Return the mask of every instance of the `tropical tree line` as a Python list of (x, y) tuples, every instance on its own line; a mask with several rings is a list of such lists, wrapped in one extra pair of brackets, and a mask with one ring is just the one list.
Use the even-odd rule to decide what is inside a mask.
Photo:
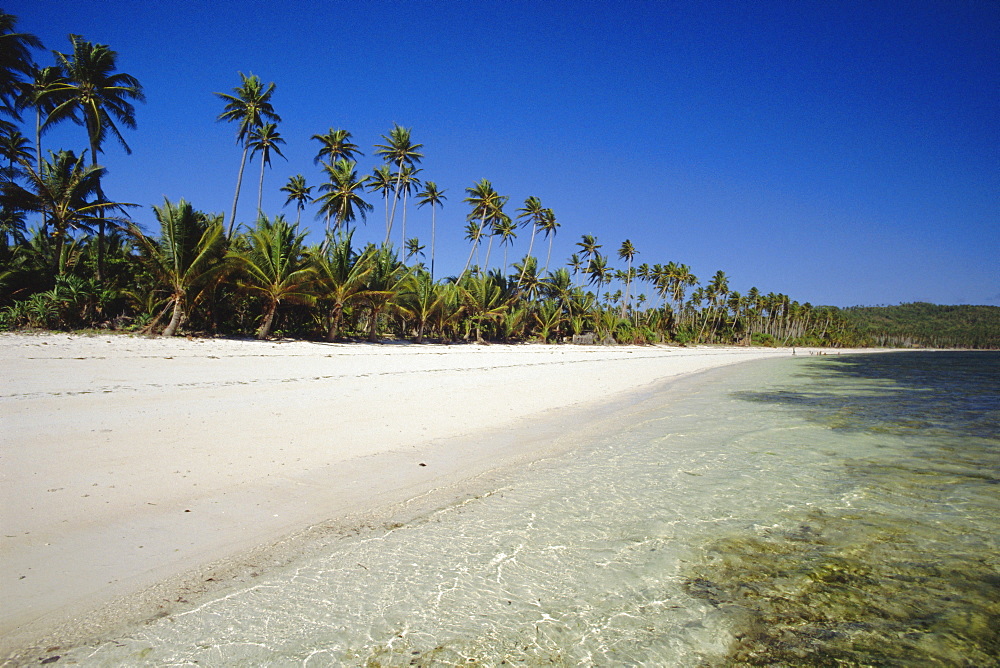
[[(442, 277), (436, 272), (437, 212), (449, 200), (445, 190), (422, 176), (423, 145), (414, 141), (410, 129), (395, 124), (373, 148), (381, 162), (368, 174), (359, 173), (357, 157), (363, 154), (349, 131), (334, 128), (312, 135), (321, 182), (312, 186), (302, 173), (291, 176), (281, 188), (295, 221), (261, 210), (266, 171), (285, 146), (273, 100), (276, 85), (240, 72), (240, 83), (228, 93), (215, 93), (222, 106), (218, 121), (234, 124), (240, 157), (230, 213), (205, 213), (184, 200), (153, 205), (158, 231), (142, 230), (128, 215), (138, 205), (106, 196), (106, 171), (98, 162), (109, 137), (130, 152), (123, 131), (136, 128), (135, 104), (144, 100), (140, 82), (119, 70), (116, 51), (71, 34), (67, 51), (52, 51), (52, 64), (42, 67), (33, 58), (43, 45), (32, 35), (17, 31), (16, 17), (0, 11), (0, 142), (2, 178), (0, 209), (0, 327), (78, 328), (104, 327), (166, 335), (193, 333), (344, 339), (408, 338), (417, 341), (563, 341), (577, 334), (601, 342), (731, 343), (773, 345), (864, 345), (874, 339), (835, 308), (817, 308), (782, 294), (732, 291), (722, 270), (702, 284), (687, 265), (639, 263), (640, 250), (628, 238), (607, 254), (594, 235), (582, 235), (567, 263), (553, 262), (552, 244), (561, 224), (537, 196), (528, 196), (519, 207), (484, 178), (464, 189), (465, 238), (470, 245), (460, 273)], [(45, 132), (61, 122), (79, 125), (87, 151), (43, 150)], [(246, 168), (258, 160), (256, 218), (242, 225), (236, 216)], [(355, 241), (357, 222), (375, 211), (368, 197), (382, 198), (385, 234), (380, 243)], [(409, 208), (430, 209), (430, 248), (407, 229)], [(322, 242), (308, 245), (300, 216), (312, 206), (323, 226)], [(529, 239), (524, 255), (513, 253), (518, 231)]]

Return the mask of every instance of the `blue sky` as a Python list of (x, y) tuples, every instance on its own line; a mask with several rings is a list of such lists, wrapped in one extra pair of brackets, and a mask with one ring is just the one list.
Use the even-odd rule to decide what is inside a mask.
[[(215, 121), (223, 105), (212, 93), (231, 91), (243, 71), (278, 84), (273, 100), (287, 144), (265, 177), (264, 211), (295, 216), (279, 189), (296, 172), (317, 186), (322, 176), (312, 160), (319, 145), (309, 137), (332, 128), (347, 128), (365, 153), (358, 170), (368, 172), (379, 163), (373, 147), (395, 122), (411, 128), (414, 140), (425, 145), (421, 176), (446, 189), (447, 202), (438, 215), (437, 274), (458, 274), (466, 259), (464, 188), (485, 177), (510, 200), (510, 214), (531, 194), (553, 209), (561, 226), (554, 241), (553, 264), (564, 263), (583, 234), (594, 234), (612, 256), (627, 237), (640, 251), (635, 262), (686, 263), (704, 283), (721, 268), (733, 289), (783, 292), (800, 301), (841, 306), (919, 301), (1000, 305), (1000, 5), (992, 0), (821, 2), (422, 2), (167, 2), (35, 0), (4, 9), (19, 16), (19, 29), (39, 35), (48, 49), (67, 51), (69, 32), (117, 50), (120, 68), (142, 81), (148, 102), (137, 106), (138, 130), (125, 133), (132, 155), (109, 143), (105, 155), (108, 196), (144, 205), (133, 215), (147, 230), (157, 229), (150, 206), (183, 197), (205, 212), (230, 212), (240, 154), (233, 126)], [(85, 148), (83, 128), (64, 126), (45, 136), (45, 147)], [(244, 179), (238, 220), (253, 218), (259, 165), (253, 163)], [(357, 235), (362, 241), (384, 237), (383, 201), (370, 194), (375, 209)], [(430, 246), (430, 210), (409, 210), (406, 232)], [(510, 260), (527, 251), (529, 230), (521, 230)], [(323, 227), (308, 208), (302, 222), (316, 233)]]

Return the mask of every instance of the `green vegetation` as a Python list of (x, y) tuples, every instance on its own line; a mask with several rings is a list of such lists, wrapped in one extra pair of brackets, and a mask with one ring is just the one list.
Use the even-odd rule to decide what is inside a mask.
[(864, 307), (856, 306), (844, 310), (843, 314), (856, 329), (878, 345), (928, 347), (995, 348), (1000, 347), (1000, 307), (963, 305), (949, 306), (918, 302), (893, 306)]
[[(310, 138), (321, 143), (315, 159), (324, 180), (314, 188), (301, 173), (290, 177), (280, 189), (297, 211), (294, 224), (260, 210), (267, 168), (285, 143), (273, 101), (276, 86), (252, 74), (239, 73), (240, 83), (228, 93), (214, 93), (223, 105), (217, 120), (236, 124), (236, 142), (241, 151), (231, 215), (204, 213), (183, 200), (153, 207), (161, 230), (152, 237), (127, 218), (133, 204), (104, 197), (106, 170), (97, 163), (109, 135), (130, 151), (122, 131), (136, 129), (134, 102), (144, 101), (141, 83), (118, 69), (118, 53), (72, 34), (69, 53), (54, 52), (54, 63), (41, 68), (32, 57), (43, 46), (35, 36), (17, 31), (17, 18), (0, 12), (0, 329), (101, 327), (173, 335), (179, 332), (337, 339), (355, 337), (495, 341), (560, 341), (575, 334), (592, 334), (597, 341), (823, 346), (908, 345), (997, 346), (996, 313), (983, 324), (961, 311), (948, 319), (944, 311), (927, 320), (879, 319), (863, 309), (841, 310), (798, 302), (783, 294), (732, 291), (722, 270), (703, 286), (684, 263), (641, 263), (641, 249), (628, 238), (606, 255), (595, 237), (584, 233), (566, 267), (552, 266), (552, 242), (560, 227), (555, 213), (532, 194), (512, 213), (509, 199), (484, 178), (465, 189), (467, 258), (459, 275), (440, 278), (436, 275), (437, 209), (445, 207), (446, 191), (420, 176), (424, 148), (405, 127), (394, 125), (373, 148), (384, 163), (368, 175), (358, 173), (355, 157), (362, 154), (349, 131), (331, 128)], [(353, 225), (375, 208), (364, 196), (378, 193), (385, 202), (385, 240), (380, 246), (353, 247)], [(66, 121), (82, 126), (90, 158), (66, 150), (42, 151), (47, 129)], [(256, 221), (235, 220), (245, 167), (256, 158), (260, 165)], [(407, 234), (407, 211), (430, 206), (430, 269), (423, 264), (425, 245)], [(313, 204), (324, 221), (323, 242), (307, 248), (300, 214)], [(510, 258), (519, 228), (529, 230), (526, 256)], [(536, 238), (547, 245), (543, 266), (533, 254)], [(20, 130), (21, 123), (34, 135), (34, 145)]]

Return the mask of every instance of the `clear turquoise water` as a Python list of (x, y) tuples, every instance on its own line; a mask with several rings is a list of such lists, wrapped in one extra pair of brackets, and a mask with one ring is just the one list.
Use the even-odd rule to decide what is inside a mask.
[(328, 550), (114, 638), (60, 653), (60, 664), (105, 665), (609, 665), (703, 666), (726, 665), (998, 665), (1000, 616), (1000, 432), (998, 425), (1000, 357), (994, 354), (902, 353), (892, 355), (808, 357), (750, 363), (679, 380), (601, 424), (583, 425), (576, 450), (508, 474), (493, 490), (400, 526), (346, 537)]

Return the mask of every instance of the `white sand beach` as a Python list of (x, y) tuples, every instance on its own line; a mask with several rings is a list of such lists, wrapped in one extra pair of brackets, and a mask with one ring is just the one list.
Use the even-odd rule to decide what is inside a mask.
[(57, 642), (63, 633), (99, 633), (113, 625), (161, 614), (188, 592), (226, 584), (227, 579), (252, 576), (280, 560), (280, 546), (320, 525), (344, 528), (411, 513), (461, 498), (485, 472), (538, 459), (568, 444), (558, 438), (564, 429), (679, 376), (754, 359), (792, 355), (789, 349), (461, 345), (384, 345), (88, 336), (3, 334), (0, 341), (0, 657), (43, 642)]

